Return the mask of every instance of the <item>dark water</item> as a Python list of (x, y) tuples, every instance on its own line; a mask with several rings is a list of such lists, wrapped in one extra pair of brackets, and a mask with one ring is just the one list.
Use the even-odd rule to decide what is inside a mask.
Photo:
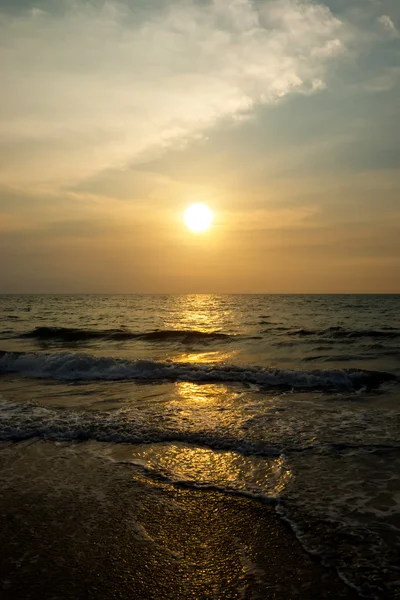
[(102, 451), (110, 460), (128, 462), (145, 472), (149, 478), (160, 475), (167, 483), (182, 482), (198, 487), (216, 487), (233, 493), (254, 495), (275, 504), (277, 512), (289, 522), (306, 550), (320, 555), (326, 564), (335, 566), (342, 577), (369, 598), (395, 597), (399, 579), (398, 554), (400, 547), (400, 318), (400, 296), (144, 296), (0, 296), (0, 439), (18, 441), (29, 438), (76, 441), (103, 441)]

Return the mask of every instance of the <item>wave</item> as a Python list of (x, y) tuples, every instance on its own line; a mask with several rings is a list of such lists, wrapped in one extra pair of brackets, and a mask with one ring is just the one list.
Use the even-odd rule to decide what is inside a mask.
[(254, 384), (265, 390), (270, 389), (304, 391), (343, 391), (350, 392), (365, 388), (373, 389), (388, 381), (397, 381), (397, 377), (391, 373), (356, 369), (316, 370), (308, 371), (234, 365), (215, 363), (184, 363), (169, 361), (136, 360), (134, 361), (109, 357), (98, 357), (82, 353), (42, 353), (0, 352), (0, 374), (15, 373), (26, 377), (73, 381), (85, 381), (102, 380), (107, 381), (124, 380), (210, 382), (218, 382)]
[(309, 444), (303, 440), (282, 438), (279, 442), (268, 439), (268, 433), (261, 439), (253, 439), (250, 432), (248, 437), (239, 432), (205, 427), (195, 430), (185, 429), (169, 415), (129, 406), (110, 411), (91, 411), (74, 410), (63, 407), (51, 407), (28, 402), (16, 402), (0, 399), (0, 440), (17, 442), (34, 438), (52, 441), (96, 441), (106, 443), (150, 444), (183, 443), (198, 447), (224, 451), (232, 451), (245, 456), (269, 457), (274, 458), (291, 455), (324, 455), (335, 456), (358, 453), (372, 455), (397, 456), (400, 449), (400, 444), (393, 442), (383, 443), (317, 442)]
[(376, 348), (369, 346), (367, 352), (356, 354), (355, 353), (349, 354), (331, 354), (333, 355), (325, 354), (317, 354), (302, 357), (302, 362), (332, 362), (336, 363), (341, 362), (364, 361), (377, 358), (381, 359), (385, 357), (400, 357), (400, 349), (395, 348), (393, 349), (388, 349), (384, 346), (380, 345), (382, 349), (378, 352), (374, 352)]
[[(39, 326), (31, 330), (21, 333), (17, 337), (25, 339), (27, 338), (36, 340), (40, 342), (52, 342), (69, 343), (88, 342), (97, 340), (122, 341), (142, 341), (154, 343), (163, 343), (173, 342), (183, 344), (222, 342), (231, 342), (238, 338), (250, 340), (262, 339), (262, 335), (245, 336), (241, 335), (233, 335), (218, 331), (181, 330), (177, 329), (156, 330), (141, 332), (135, 332), (124, 328), (104, 329), (83, 329), (71, 327)], [(368, 338), (385, 340), (400, 338), (400, 330), (387, 328), (383, 330), (349, 330), (338, 326), (325, 329), (292, 329), (282, 326), (273, 326), (259, 332), (263, 334), (276, 334), (290, 337), (309, 338), (322, 338), (346, 342), (352, 339)], [(290, 344), (287, 339), (283, 344)], [(268, 322), (259, 322), (265, 324)]]
[(334, 326), (322, 330), (308, 329), (303, 328), (296, 330), (288, 331), (287, 335), (299, 337), (323, 337), (337, 339), (366, 338), (382, 338), (389, 339), (400, 338), (400, 330), (392, 328), (385, 328), (385, 330), (349, 330), (339, 326)]
[(132, 332), (124, 328), (118, 329), (108, 329), (104, 330), (71, 328), (67, 327), (56, 327), (40, 326), (30, 331), (20, 334), (20, 338), (30, 338), (45, 341), (77, 342), (82, 341), (87, 341), (99, 339), (120, 341), (129, 340), (140, 340), (152, 342), (162, 342), (175, 341), (188, 344), (197, 342), (208, 341), (228, 341), (234, 338), (233, 336), (217, 331), (206, 332), (194, 330), (155, 330), (147, 332)]
[(59, 407), (46, 407), (30, 402), (18, 403), (0, 399), (0, 440), (16, 442), (34, 438), (56, 441), (96, 441), (110, 443), (157, 443), (180, 442), (202, 447), (224, 450), (235, 450), (244, 454), (262, 454), (270, 456), (280, 456), (280, 449), (266, 441), (261, 444), (256, 444), (225, 432), (216, 435), (214, 431), (201, 430), (190, 432), (182, 430), (159, 413), (154, 413), (132, 407), (126, 407), (113, 411), (77, 411)]

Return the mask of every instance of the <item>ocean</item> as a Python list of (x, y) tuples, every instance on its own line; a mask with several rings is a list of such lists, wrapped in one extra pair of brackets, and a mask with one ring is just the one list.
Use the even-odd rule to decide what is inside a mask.
[(114, 466), (128, 465), (150, 481), (162, 481), (164, 486), (181, 486), (205, 493), (211, 489), (271, 504), (308, 553), (336, 571), (345, 583), (366, 598), (395, 598), (400, 592), (400, 478), (400, 295), (3, 295), (0, 299), (0, 438), (5, 448), (48, 442), (79, 447), (79, 452), (97, 453)]

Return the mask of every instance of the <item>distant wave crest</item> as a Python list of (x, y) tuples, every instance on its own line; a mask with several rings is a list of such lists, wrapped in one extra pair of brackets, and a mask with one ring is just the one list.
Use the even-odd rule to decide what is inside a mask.
[(400, 338), (400, 330), (394, 329), (393, 328), (382, 330), (361, 329), (357, 330), (346, 329), (340, 326), (333, 326), (328, 328), (319, 330), (317, 329), (305, 329), (305, 328), (288, 331), (287, 335), (298, 337), (318, 337), (338, 339), (367, 338), (376, 338), (389, 339)]
[(29, 331), (21, 334), (20, 337), (25, 338), (30, 338), (45, 341), (50, 340), (65, 342), (73, 342), (98, 340), (113, 340), (117, 341), (132, 340), (140, 340), (152, 342), (162, 342), (175, 341), (183, 343), (192, 343), (206, 341), (229, 341), (233, 336), (217, 331), (208, 332), (193, 330), (155, 330), (147, 332), (132, 332), (124, 328), (99, 330), (95, 329), (84, 329), (65, 327), (55, 327), (41, 326)]

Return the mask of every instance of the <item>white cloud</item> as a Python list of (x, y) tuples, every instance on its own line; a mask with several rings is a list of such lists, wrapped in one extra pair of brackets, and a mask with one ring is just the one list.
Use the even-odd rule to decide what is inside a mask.
[(386, 15), (382, 15), (378, 20), (379, 23), (389, 32), (397, 37), (399, 34), (399, 32), (390, 16)]
[(325, 88), (324, 78), (329, 60), (343, 51), (347, 29), (326, 7), (303, 0), (270, 0), (255, 4), (249, 0), (213, 0), (206, 4), (198, 4), (193, 0), (172, 1), (165, 9), (149, 9), (143, 15), (143, 2), (136, 0), (128, 5), (110, 1), (100, 7), (72, 2), (67, 12), (57, 16), (36, 10), (14, 16), (0, 15), (2, 91), (0, 121), (0, 159), (4, 166), (0, 179), (4, 182), (22, 181), (60, 184), (79, 180), (103, 169), (119, 167), (174, 144), (181, 144), (204, 132), (223, 118), (240, 118), (258, 103), (273, 103), (291, 93), (310, 93)]

